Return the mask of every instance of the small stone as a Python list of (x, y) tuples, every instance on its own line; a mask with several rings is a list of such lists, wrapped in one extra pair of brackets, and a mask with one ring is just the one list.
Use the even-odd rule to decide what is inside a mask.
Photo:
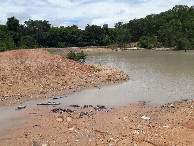
[(151, 117), (142, 116), (141, 118), (145, 120), (149, 120), (150, 118)]
[(169, 128), (169, 126), (162, 126), (165, 128)]
[(71, 122), (72, 120), (72, 118), (71, 117), (67, 117), (67, 122)]
[(71, 131), (75, 130), (75, 127), (72, 127), (67, 130)]
[(170, 107), (175, 108), (175, 105), (171, 104), (170, 103)]
[(63, 118), (59, 117), (56, 119), (58, 122), (63, 122)]

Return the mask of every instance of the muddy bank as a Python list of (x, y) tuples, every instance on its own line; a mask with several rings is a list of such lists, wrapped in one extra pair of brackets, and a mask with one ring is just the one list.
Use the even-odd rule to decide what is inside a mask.
[(174, 49), (170, 48), (154, 48), (150, 49), (135, 47), (118, 48), (118, 47), (113, 49), (109, 48), (91, 47), (93, 48), (90, 47), (86, 48), (82, 48), (79, 50), (86, 52), (110, 52), (125, 51), (140, 50), (146, 51), (145, 50), (161, 51), (174, 51)]
[(75, 105), (70, 107), (51, 107), (39, 106), (35, 109), (27, 112), (22, 116), (25, 116), (28, 122), (26, 124), (10, 128), (3, 134), (0, 135), (0, 145), (30, 145), (34, 144), (45, 145), (107, 145), (148, 145), (194, 145), (194, 118), (193, 120), (194, 112), (194, 100), (182, 100), (160, 106), (154, 107), (148, 105), (143, 102), (115, 108), (100, 106), (85, 105), (84, 107), (79, 107), (79, 105)]
[(43, 48), (46, 50), (50, 50), (54, 52), (56, 54), (60, 54), (64, 56), (67, 55), (68, 52), (72, 50), (72, 51), (77, 52), (83, 51), (86, 52), (111, 52), (126, 51), (141, 50), (145, 51), (146, 50), (161, 51), (175, 51), (175, 49), (173, 48), (153, 48), (149, 49), (136, 47), (132, 47), (118, 48), (120, 47), (111, 48), (104, 46), (105, 47), (101, 46), (92, 46), (88, 47), (76, 47), (60, 48)]
[(76, 62), (60, 55), (56, 55), (42, 49), (29, 49), (27, 50), (18, 50), (3, 52), (0, 53), (0, 106), (5, 105), (10, 105), (19, 104), (26, 101), (31, 100), (49, 98), (54, 96), (58, 96), (71, 93), (82, 90), (88, 88), (96, 87), (106, 85), (108, 84), (121, 82), (129, 79), (129, 77), (123, 72), (111, 67), (102, 66), (98, 65), (90, 65)]

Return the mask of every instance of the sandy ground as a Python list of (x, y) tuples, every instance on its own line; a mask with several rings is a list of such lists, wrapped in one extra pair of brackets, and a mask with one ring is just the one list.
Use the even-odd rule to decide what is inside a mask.
[[(143, 103), (132, 104), (125, 106), (114, 108), (109, 107), (105, 108), (102, 106), (96, 107), (75, 107), (77, 108), (69, 107), (61, 107), (61, 109), (55, 110), (55, 114), (51, 110), (56, 108), (54, 107), (49, 108), (44, 106), (39, 106), (32, 110), (27, 112), (23, 115), (27, 121), (24, 125), (22, 125), (10, 128), (0, 135), (0, 145), (8, 146), (33, 145), (61, 146), (68, 145), (77, 145), (81, 146), (92, 145), (135, 145), (146, 146), (157, 145), (162, 146), (183, 145), (194, 146), (194, 140), (194, 101), (192, 100), (183, 100), (156, 107), (152, 107)], [(75, 112), (70, 112), (70, 110), (75, 110)], [(66, 111), (63, 109), (71, 109)]]
[[(28, 49), (26, 50), (17, 50), (2, 52), (0, 54), (0, 106), (4, 105), (8, 105), (21, 104), (21, 103), (29, 100), (42, 99), (49, 98), (55, 96), (59, 96), (71, 93), (82, 90), (88, 88), (96, 87), (106, 85), (108, 84), (121, 82), (130, 79), (125, 73), (114, 68), (99, 65), (91, 65), (75, 62), (77, 61), (70, 60), (63, 56), (52, 54), (42, 49)], [(94, 66), (94, 68), (89, 67)], [(97, 71), (99, 69), (102, 71)]]

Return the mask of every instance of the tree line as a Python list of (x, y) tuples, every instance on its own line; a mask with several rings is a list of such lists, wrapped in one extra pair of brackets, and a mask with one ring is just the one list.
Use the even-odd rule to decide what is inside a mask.
[(115, 44), (119, 47), (125, 47), (125, 44), (132, 42), (138, 42), (138, 46), (141, 47), (150, 49), (156, 47), (170, 47), (178, 49), (194, 49), (194, 13), (193, 6), (189, 7), (184, 5), (178, 5), (165, 12), (158, 14), (152, 14), (140, 19), (134, 19), (126, 23), (119, 22), (115, 24), (114, 28), (109, 28), (107, 23), (102, 26), (92, 25), (87, 25), (84, 30), (79, 29), (76, 25), (65, 27), (64, 26), (58, 27), (52, 27), (49, 21), (43, 20), (29, 20), (24, 22), (24, 24), (20, 24), (18, 20), (14, 16), (7, 19), (6, 25), (0, 25), (0, 51), (11, 50), (11, 49), (32, 48), (53, 47), (57, 48), (72, 47), (76, 46), (80, 47), (89, 46), (107, 46)]

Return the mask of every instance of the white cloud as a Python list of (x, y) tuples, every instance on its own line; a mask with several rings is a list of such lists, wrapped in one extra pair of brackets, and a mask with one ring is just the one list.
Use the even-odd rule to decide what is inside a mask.
[(13, 16), (17, 19), (23, 22), (29, 19), (31, 19), (31, 16), (27, 13), (23, 13), (25, 12), (21, 13), (23, 12), (8, 12), (7, 15), (8, 19), (9, 18)]
[(32, 0), (28, 1), (24, 0), (0, 0), (0, 22), (4, 24), (6, 23), (7, 17), (13, 15), (22, 22), (29, 19), (38, 20), (48, 20), (51, 24), (55, 26), (59, 26), (63, 25), (65, 26), (75, 24), (82, 28), (88, 24), (102, 25), (105, 23), (109, 24), (112, 28), (116, 22), (120, 21), (127, 22), (132, 19), (144, 17), (149, 14), (159, 13), (170, 9), (176, 5), (186, 5), (190, 6), (194, 4), (194, 0), (134, 0), (37, 0)]
[(86, 17), (88, 18), (84, 18), (80, 20), (77, 24), (81, 29), (84, 29), (87, 24), (92, 24), (92, 22), (93, 18)]
[(54, 5), (62, 7), (72, 6), (75, 4), (69, 0), (48, 0), (48, 2), (52, 5)]

